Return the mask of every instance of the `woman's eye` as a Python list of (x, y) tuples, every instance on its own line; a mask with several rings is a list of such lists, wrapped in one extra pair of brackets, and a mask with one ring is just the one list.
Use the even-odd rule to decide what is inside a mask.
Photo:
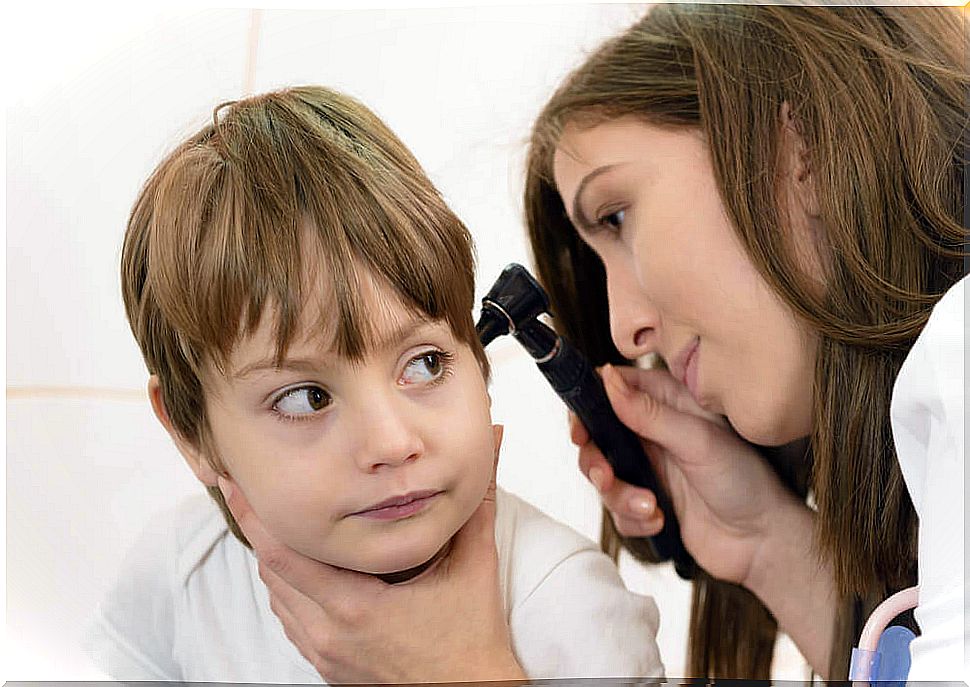
[(445, 371), (447, 360), (446, 354), (440, 351), (427, 351), (411, 359), (403, 372), (402, 380), (405, 384), (426, 383), (439, 379)]
[(625, 218), (625, 210), (619, 210), (602, 216), (597, 219), (597, 225), (603, 227), (618, 229), (622, 228), (622, 225)]
[(274, 403), (274, 409), (285, 416), (304, 416), (320, 411), (329, 405), (332, 400), (329, 394), (321, 388), (316, 386), (306, 386), (293, 389), (286, 392)]

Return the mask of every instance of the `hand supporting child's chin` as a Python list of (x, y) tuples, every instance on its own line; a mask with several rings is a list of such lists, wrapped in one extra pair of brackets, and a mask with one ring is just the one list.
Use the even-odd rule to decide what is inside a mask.
[[(498, 559), (494, 536), (495, 510), (495, 473), (481, 504), (447, 547), (405, 585), (392, 585), (376, 576), (335, 568), (297, 553), (274, 538), (258, 520), (241, 491), (230, 479), (218, 478), (225, 500), (259, 560), (259, 573), (269, 592), (272, 611), (279, 617), (287, 636), (327, 682), (383, 683), (451, 682), (489, 680), (527, 680), (512, 650), (498, 578)], [(496, 463), (502, 434), (497, 430)]]
[(451, 550), (452, 539), (449, 539), (430, 559), (416, 566), (400, 571), (378, 574), (373, 575), (387, 584), (398, 584), (411, 581), (426, 573), (431, 573), (449, 554)]

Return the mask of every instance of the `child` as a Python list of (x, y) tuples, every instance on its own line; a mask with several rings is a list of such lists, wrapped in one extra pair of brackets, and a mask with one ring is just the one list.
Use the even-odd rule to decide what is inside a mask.
[[(150, 372), (149, 395), (157, 417), (219, 508), (206, 499), (184, 503), (145, 535), (130, 554), (125, 569), (99, 610), (87, 646), (104, 670), (117, 679), (318, 683), (322, 678), (286, 638), (257, 572), (256, 561), (217, 488), (217, 476), (230, 474), (268, 530), (289, 547), (316, 560), (401, 583), (448, 553), (448, 543), (481, 503), (492, 476), (499, 437), (491, 423), (486, 385), (489, 367), (472, 322), (473, 262), (470, 235), (444, 203), (408, 150), (370, 111), (346, 96), (318, 87), (300, 87), (217, 107), (213, 122), (177, 148), (153, 173), (133, 207), (122, 254), (122, 282), (127, 315)], [(656, 644), (657, 612), (652, 599), (627, 592), (610, 560), (582, 537), (500, 490), (495, 526), (501, 583), (515, 654), (529, 677), (662, 675)]]

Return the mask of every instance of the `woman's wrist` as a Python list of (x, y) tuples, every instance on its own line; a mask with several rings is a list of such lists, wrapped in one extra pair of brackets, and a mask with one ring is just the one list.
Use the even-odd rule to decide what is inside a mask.
[(815, 672), (824, 677), (828, 670), (837, 600), (831, 564), (819, 554), (815, 545), (816, 515), (812, 509), (793, 496), (772, 511), (772, 517), (758, 546), (742, 585), (757, 596), (774, 615), (781, 630), (790, 636)]
[(768, 509), (769, 516), (765, 517), (751, 561), (741, 585), (766, 602), (764, 595), (770, 596), (780, 572), (790, 569), (794, 557), (805, 563), (811, 554), (815, 523), (813, 510), (792, 495), (786, 495), (775, 507)]

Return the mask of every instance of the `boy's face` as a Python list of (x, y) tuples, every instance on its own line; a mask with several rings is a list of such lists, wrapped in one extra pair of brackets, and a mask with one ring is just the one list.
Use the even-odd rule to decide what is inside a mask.
[(493, 472), (495, 444), (485, 380), (471, 349), (455, 339), (447, 322), (424, 322), (408, 311), (392, 292), (365, 278), (361, 286), (376, 337), (363, 361), (354, 364), (320, 342), (328, 337), (298, 335), (279, 368), (274, 365), (275, 342), (272, 317), (264, 316), (257, 332), (235, 346), (225, 375), (213, 373), (205, 378), (207, 416), (214, 450), (267, 529), (281, 541), (302, 554), (336, 566), (371, 573), (395, 572), (419, 565), (433, 557), (469, 518), (482, 500)]

